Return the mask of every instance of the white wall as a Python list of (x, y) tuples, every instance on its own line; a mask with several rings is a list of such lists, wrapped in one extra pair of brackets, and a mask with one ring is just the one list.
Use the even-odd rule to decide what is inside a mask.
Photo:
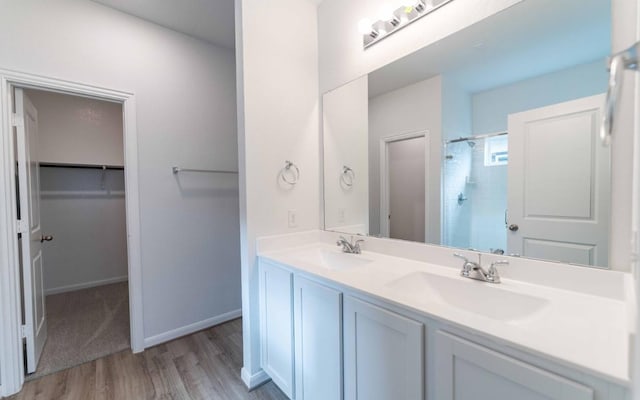
[(234, 53), (85, 0), (30, 0), (12, 1), (2, 0), (1, 5), (0, 68), (42, 75), (114, 89), (132, 92), (136, 95), (141, 218), (141, 244), (145, 343), (154, 343), (176, 335), (209, 323), (216, 317), (240, 308), (238, 188), (235, 178), (209, 175), (186, 175), (176, 178), (171, 171), (172, 165), (206, 168), (235, 168), (237, 160)]
[(370, 228), (372, 233), (380, 233), (380, 142), (382, 138), (420, 131), (428, 131), (429, 153), (425, 154), (428, 164), (426, 172), (428, 175), (429, 183), (425, 200), (429, 215), (427, 242), (432, 243), (440, 243), (440, 191), (428, 188), (439, 188), (441, 176), (440, 169), (442, 130), (442, 79), (438, 76), (369, 99), (369, 124), (370, 128), (369, 153), (370, 195)]
[(40, 162), (53, 163), (86, 164), (120, 166), (124, 165), (122, 104), (82, 97), (37, 90), (27, 90), (27, 94), (38, 111), (39, 127), (39, 148), (38, 157)]
[(471, 98), (473, 115), (472, 120), (474, 135), (488, 133), (498, 132), (507, 130), (508, 115), (514, 113), (581, 98), (603, 93), (607, 90), (608, 75), (604, 61), (600, 59), (593, 62), (558, 71), (522, 81), (473, 94)]
[[(325, 228), (345, 232), (369, 234), (369, 155), (367, 150), (369, 145), (368, 82), (368, 77), (364, 76), (323, 95), (323, 129), (324, 157), (323, 161), (324, 171), (324, 206)], [(351, 167), (356, 176), (350, 188), (342, 182), (343, 166)]]
[(44, 284), (46, 295), (128, 280), (124, 183), (124, 173), (120, 170), (109, 170), (105, 172), (104, 179), (102, 170), (91, 169), (42, 167), (40, 171), (41, 196), (40, 207), (41, 223), (44, 234), (53, 235), (55, 240), (43, 244)]
[[(319, 123), (319, 108), (316, 4), (310, 0), (275, 0), (267, 2), (258, 0), (236, 0), (236, 45), (238, 80), (238, 122), (240, 169), (240, 187), (243, 324), (243, 380), (251, 387), (266, 377), (260, 373), (257, 269), (255, 243), (257, 237), (272, 234), (316, 229), (320, 226)], [(279, 172), (284, 166), (285, 160), (291, 160), (299, 166), (301, 173), (299, 182), (293, 189), (279, 182)], [(297, 228), (289, 228), (287, 214), (290, 209), (297, 212)]]
[(443, 141), (474, 135), (472, 124), (472, 103), (470, 93), (459, 85), (460, 84), (446, 74), (442, 74), (442, 135)]

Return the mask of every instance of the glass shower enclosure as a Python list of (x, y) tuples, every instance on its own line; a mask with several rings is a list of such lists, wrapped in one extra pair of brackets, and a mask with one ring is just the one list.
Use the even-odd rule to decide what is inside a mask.
[(449, 247), (472, 249), (480, 251), (503, 253), (507, 245), (507, 234), (505, 225), (507, 204), (508, 134), (499, 133), (456, 139), (445, 142), (443, 156), (443, 199), (442, 244)]

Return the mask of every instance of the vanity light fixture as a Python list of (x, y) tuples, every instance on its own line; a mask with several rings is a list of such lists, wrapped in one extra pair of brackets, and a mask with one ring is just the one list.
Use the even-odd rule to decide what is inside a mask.
[(418, 0), (415, 4), (407, 6), (402, 6), (391, 12), (384, 12), (380, 19), (372, 23), (367, 19), (361, 20), (359, 24), (359, 30), (363, 37), (363, 47), (366, 49), (371, 46), (408, 25), (454, 0)]

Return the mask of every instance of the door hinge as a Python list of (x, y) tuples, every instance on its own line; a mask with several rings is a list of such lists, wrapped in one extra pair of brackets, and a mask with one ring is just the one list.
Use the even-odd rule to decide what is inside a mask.
[(28, 227), (26, 223), (26, 221), (21, 220), (17, 220), (17, 233), (25, 233), (28, 231)]
[(11, 115), (11, 122), (12, 126), (17, 127), (23, 127), (24, 125), (24, 118), (15, 113), (14, 113), (12, 114)]
[(21, 325), (20, 330), (21, 338), (25, 338), (27, 337), (28, 327), (27, 325)]

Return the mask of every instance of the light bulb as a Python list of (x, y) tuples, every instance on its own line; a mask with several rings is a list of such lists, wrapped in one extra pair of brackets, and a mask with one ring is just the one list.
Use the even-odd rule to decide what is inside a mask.
[(414, 7), (412, 6), (403, 6), (399, 8), (398, 8), (394, 14), (395, 15), (397, 19), (399, 19), (400, 23), (405, 23), (409, 20), (409, 16), (414, 12)]
[(425, 4), (425, 11), (427, 11), (427, 12), (435, 8), (433, 0), (426, 0), (424, 6)]
[(363, 35), (367, 35), (371, 33), (372, 31), (372, 24), (370, 20), (365, 18), (365, 19), (360, 20), (358, 24), (358, 28), (359, 32)]

